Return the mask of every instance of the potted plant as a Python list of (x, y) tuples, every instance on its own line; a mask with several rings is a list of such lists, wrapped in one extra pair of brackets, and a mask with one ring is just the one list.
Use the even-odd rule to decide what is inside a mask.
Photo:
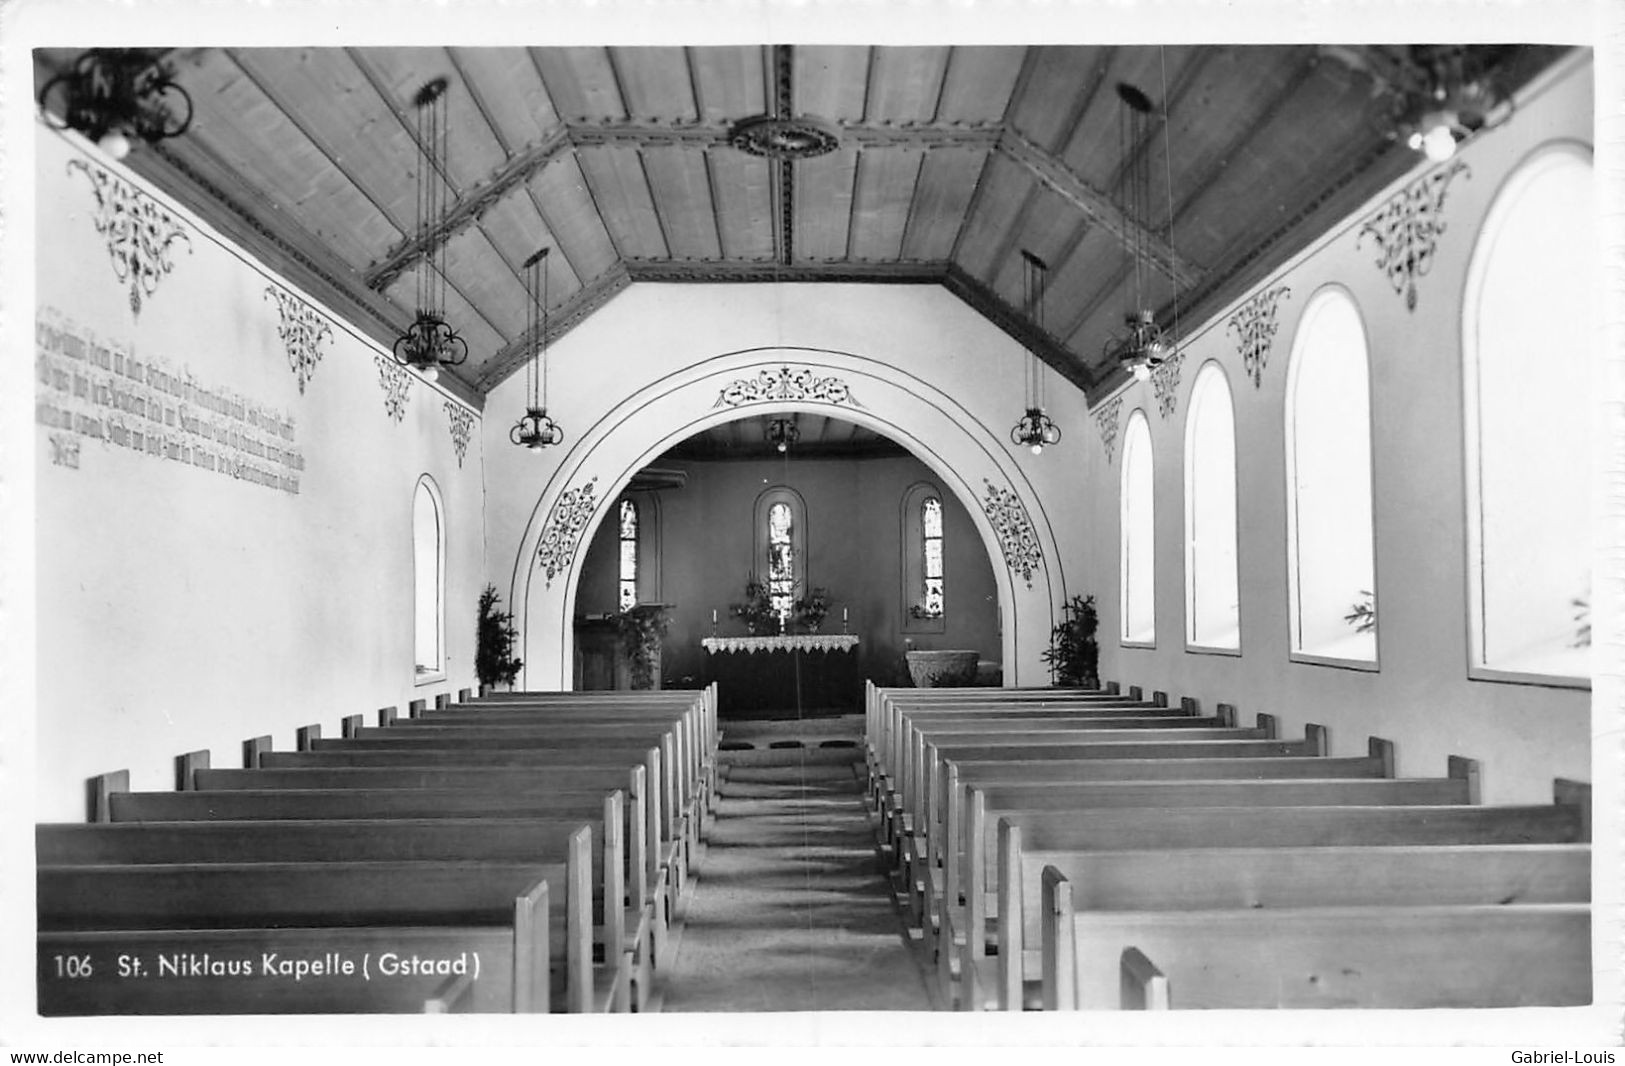
[(1073, 596), (1063, 609), (1064, 618), (1053, 627), (1050, 647), (1041, 656), (1050, 667), (1054, 684), (1064, 687), (1099, 688), (1098, 665), (1098, 647), (1095, 635), (1098, 627), (1098, 619), (1093, 596)]
[(660, 660), (663, 638), (670, 624), (669, 604), (640, 604), (619, 612), (615, 616), (622, 647), (630, 666), (631, 688), (641, 690), (652, 689), (655, 684), (655, 669)]
[(475, 666), (478, 680), (482, 691), (500, 684), (511, 686), (523, 664), (512, 656), (513, 647), (518, 634), (512, 623), (512, 613), (499, 610), (500, 598), (494, 585), (487, 585), (479, 596)]

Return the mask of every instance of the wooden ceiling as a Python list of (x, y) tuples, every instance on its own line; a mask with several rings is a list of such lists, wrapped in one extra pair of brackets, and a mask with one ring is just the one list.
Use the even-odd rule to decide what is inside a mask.
[[(1107, 351), (1133, 295), (1128, 243), (1142, 243), (1155, 263), (1143, 297), (1167, 323), (1175, 307), (1188, 327), (1232, 299), (1417, 160), (1389, 135), (1409, 52), (1399, 47), (1235, 46), (875, 47), (801, 45), (730, 47), (410, 48), (212, 48), (171, 50), (168, 59), (196, 106), (187, 135), (133, 152), (128, 163), (387, 346), (411, 319), (426, 252), (444, 247), (447, 317), (471, 345), (454, 385), (475, 401), (522, 365), (527, 350), (524, 260), (550, 246), (550, 332), (557, 338), (633, 282), (844, 281), (942, 284), (1091, 394), (1117, 380)], [(450, 211), (421, 229), (414, 216), (420, 155), (412, 97), (432, 77), (448, 79)], [(738, 120), (761, 115), (815, 116), (837, 131), (836, 150), (810, 159), (768, 159), (729, 145), (729, 130)], [(1141, 88), (1159, 114), (1125, 156), (1118, 83)], [(1148, 218), (1128, 214), (1119, 194), (1125, 158), (1143, 161), (1151, 177)], [(1049, 264), (1042, 323), (1022, 311), (1022, 250)], [(1565, 49), (1496, 48), (1518, 85)], [(72, 60), (73, 51), (35, 51), (39, 84)]]

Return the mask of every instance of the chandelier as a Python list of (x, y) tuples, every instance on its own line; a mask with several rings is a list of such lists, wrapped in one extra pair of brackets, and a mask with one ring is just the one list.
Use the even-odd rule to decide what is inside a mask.
[[(446, 289), (445, 262), (446, 248), (445, 241), (433, 241), (418, 273), (415, 321), (396, 339), (392, 351), (397, 361), (420, 372), (429, 381), (437, 380), (441, 367), (461, 365), (468, 356), (468, 345), (446, 320), (444, 313)], [(443, 222), (448, 205), (444, 168), (447, 154), (446, 79), (440, 76), (424, 85), (413, 98), (417, 113), (417, 141), (422, 156), (417, 176), (416, 224), (419, 235)]]
[(192, 119), (193, 107), (189, 94), (174, 79), (173, 70), (161, 58), (162, 52), (142, 49), (90, 49), (78, 57), (70, 68), (49, 79), (39, 92), (38, 103), (45, 121), (56, 129), (71, 128), (91, 139), (113, 159), (125, 159), (137, 138), (150, 144), (185, 133)]
[(765, 436), (767, 441), (775, 446), (776, 450), (782, 454), (788, 452), (790, 445), (795, 443), (799, 440), (800, 434), (799, 428), (793, 419), (780, 417), (770, 420), (765, 427)]
[[(1011, 430), (1011, 440), (1016, 445), (1029, 447), (1034, 455), (1041, 454), (1044, 447), (1057, 444), (1061, 438), (1061, 431), (1045, 412), (1043, 406), (1044, 366), (1035, 351), (1029, 351), (1026, 379), (1026, 411)], [(1043, 314), (1044, 286), (1047, 265), (1030, 251), (1022, 250), (1023, 266), (1023, 298), (1024, 312), (1041, 338), (1044, 334)]]
[[(1131, 260), (1131, 307), (1125, 314), (1125, 333), (1108, 338), (1104, 353), (1139, 381), (1149, 380), (1152, 372), (1175, 353), (1171, 335), (1158, 323), (1146, 292), (1154, 265), (1151, 246), (1150, 213), (1150, 164), (1146, 141), (1153, 111), (1150, 99), (1135, 86), (1120, 82), (1116, 87), (1121, 105), (1119, 129), (1122, 162), (1119, 174), (1119, 202), (1125, 216), (1126, 242)], [(1170, 186), (1168, 211), (1171, 246), (1172, 202)], [(1164, 121), (1165, 156), (1167, 152), (1167, 125)]]
[(537, 451), (563, 441), (563, 430), (548, 416), (546, 408), (547, 342), (548, 313), (547, 308), (547, 268), (549, 248), (543, 247), (524, 262), (528, 297), (527, 316), (527, 334), (531, 351), (527, 369), (527, 411), (510, 430), (510, 440), (516, 445)]
[(1430, 161), (1441, 162), (1452, 157), (1460, 143), (1482, 130), (1499, 125), (1512, 115), (1512, 99), (1504, 90), (1484, 52), (1464, 45), (1418, 45), (1410, 47), (1410, 58), (1419, 78), (1399, 104), (1399, 134), (1410, 149), (1423, 153)]

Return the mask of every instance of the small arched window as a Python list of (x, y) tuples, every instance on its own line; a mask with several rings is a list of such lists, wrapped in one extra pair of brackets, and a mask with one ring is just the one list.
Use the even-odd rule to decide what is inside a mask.
[(1126, 644), (1151, 645), (1155, 641), (1154, 504), (1154, 480), (1152, 447), (1148, 421), (1143, 410), (1136, 409), (1129, 417), (1124, 436), (1120, 494), (1120, 547), (1121, 641)]
[[(1596, 342), (1591, 256), (1595, 229), (1593, 167), (1589, 151), (1576, 145), (1544, 149), (1518, 169), (1497, 195), (1475, 247), (1469, 273), (1463, 324), (1470, 612), (1473, 675), (1490, 679), (1586, 684), (1589, 678), (1592, 543), (1589, 476), (1593, 454), (1584, 410), (1593, 390), (1591, 358)], [(1569, 412), (1544, 418), (1538, 412)]]
[(946, 562), (945, 515), (943, 498), (937, 486), (928, 482), (919, 482), (909, 488), (903, 497), (901, 514), (902, 576), (901, 602), (903, 631), (919, 633), (940, 633), (945, 631), (946, 599), (945, 566)]
[(638, 605), (639, 546), (639, 516), (637, 504), (630, 499), (623, 499), (619, 506), (619, 570), (618, 607), (622, 612)]
[(1197, 649), (1236, 650), (1240, 647), (1237, 560), (1236, 475), (1234, 419), (1230, 390), (1220, 365), (1209, 361), (1197, 375), (1186, 424), (1185, 463), (1186, 602), (1187, 644)]
[(1357, 307), (1344, 291), (1332, 287), (1313, 297), (1305, 309), (1294, 340), (1287, 385), (1286, 426), (1288, 566), (1291, 651), (1295, 657), (1373, 664), (1377, 657), (1374, 544), (1368, 352), (1365, 333)]
[(413, 503), (414, 618), (414, 654), (416, 675), (437, 674), (443, 670), (443, 633), (444, 543), (441, 505), (438, 492), (431, 479), (425, 476), (417, 482)]
[(766, 586), (772, 609), (787, 622), (794, 612), (793, 606), (799, 590), (807, 588), (806, 531), (806, 512), (803, 498), (794, 490), (781, 485), (763, 491), (758, 497), (755, 509), (755, 563), (752, 570)]

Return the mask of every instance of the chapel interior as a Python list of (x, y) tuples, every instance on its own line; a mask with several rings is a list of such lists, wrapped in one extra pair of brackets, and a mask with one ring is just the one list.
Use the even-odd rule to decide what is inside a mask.
[[(1591, 1025), (1607, 991), (1590, 875), (1594, 565), (1604, 441), (1596, 419), (1603, 308), (1593, 51), (1583, 43), (554, 45), (33, 48), (32, 181), (35, 769), (40, 1015), (54, 1015), (1103, 1009), (1221, 1005), (1286, 956), (1266, 934), (1297, 920), (1357, 958), (1274, 982), (1267, 1007), (1544, 1006)], [(404, 1001), (367, 1000), (336, 948), (305, 986), (256, 970), (230, 1000), (224, 931), (295, 957), (298, 928), (317, 925), (391, 952), (450, 923), (511, 969), (512, 987), (445, 968), (395, 981)], [(1282, 825), (1269, 841), (1152, 843), (1207, 806)], [(247, 886), (255, 862), (300, 886), (343, 873), (360, 904), (334, 912)], [(559, 827), (558, 851), (465, 853), (481, 819)], [(386, 853), (385, 815), (337, 813), (375, 786), (439, 839)], [(1143, 872), (1130, 902), (1091, 902), (1090, 848)], [(1311, 900), (1309, 864), (1354, 847), (1353, 870), (1411, 870), (1356, 899), (1373, 873), (1328, 873)], [(1390, 808), (1383, 830), (1291, 828), (1364, 805)], [(521, 944), (514, 898), (555, 931), (548, 958)], [(1070, 838), (1150, 811), (1163, 818), (1108, 845)], [(454, 900), (476, 859), (481, 904), (384, 905), (386, 897)], [(1450, 838), (1425, 804), (1501, 825)], [(1180, 775), (1174, 726), (1209, 744)], [(1423, 956), (1457, 956), (1462, 975), (1423, 979)], [(1214, 886), (1194, 902), (1152, 903), (1174, 883)], [(1187, 927), (1237, 931), (1202, 958)], [(103, 955), (149, 959), (121, 982)], [(1122, 758), (1076, 731), (1112, 727)]]

